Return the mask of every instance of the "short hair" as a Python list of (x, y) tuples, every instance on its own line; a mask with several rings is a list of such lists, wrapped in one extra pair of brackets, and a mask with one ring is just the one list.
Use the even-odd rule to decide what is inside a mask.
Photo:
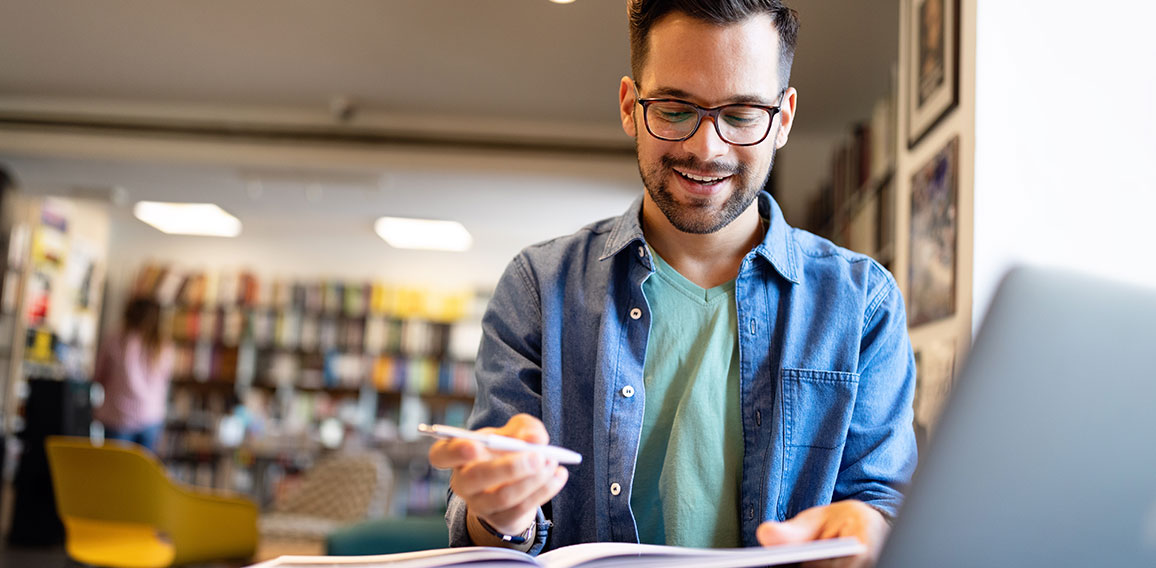
[(639, 77), (648, 55), (648, 40), (652, 27), (666, 15), (679, 12), (701, 21), (720, 26), (737, 23), (760, 14), (769, 14), (780, 39), (779, 77), (781, 89), (788, 85), (798, 36), (799, 21), (797, 12), (783, 4), (781, 0), (627, 0), (631, 55), (631, 70), (635, 78)]

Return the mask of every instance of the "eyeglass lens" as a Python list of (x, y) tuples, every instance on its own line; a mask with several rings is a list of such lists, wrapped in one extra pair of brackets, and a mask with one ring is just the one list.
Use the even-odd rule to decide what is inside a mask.
[[(728, 105), (719, 109), (715, 119), (717, 131), (722, 139), (733, 144), (749, 144), (757, 142), (764, 138), (769, 131), (772, 117), (771, 112), (762, 108), (744, 105)], [(700, 121), (699, 111), (692, 105), (675, 101), (657, 101), (649, 104), (647, 110), (647, 124), (653, 135), (664, 139), (677, 140), (689, 137), (694, 132)]]

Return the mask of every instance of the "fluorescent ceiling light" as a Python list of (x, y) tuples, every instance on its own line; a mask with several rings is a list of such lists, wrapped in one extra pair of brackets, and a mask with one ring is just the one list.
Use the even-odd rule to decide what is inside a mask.
[(134, 205), (134, 216), (143, 222), (167, 234), (231, 237), (236, 237), (241, 233), (242, 225), (238, 219), (215, 204), (207, 203), (180, 203), (141, 201)]
[(459, 252), (468, 250), (472, 244), (472, 237), (462, 224), (456, 221), (430, 220), (390, 217), (381, 217), (375, 221), (375, 232), (390, 245), (396, 248), (409, 249), (452, 251)]

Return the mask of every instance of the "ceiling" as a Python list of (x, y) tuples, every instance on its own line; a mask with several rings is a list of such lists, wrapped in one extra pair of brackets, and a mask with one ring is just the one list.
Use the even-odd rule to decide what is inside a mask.
[[(220, 108), (284, 108), (329, 110), (333, 97), (346, 97), (362, 111), (465, 124), (482, 120), (539, 122), (577, 130), (595, 128), (619, 134), (616, 101), (618, 79), (629, 71), (624, 1), (618, 0), (579, 0), (563, 6), (544, 0), (345, 0), (338, 2), (263, 0), (212, 0), (193, 2), (138, 0), (58, 0), (6, 0), (0, 4), (0, 98), (0, 114), (15, 100), (33, 104), (57, 99), (145, 104), (190, 105)], [(868, 116), (873, 100), (888, 90), (890, 64), (897, 54), (898, 0), (795, 0), (803, 22), (793, 80), (800, 92), (800, 129), (832, 130)]]

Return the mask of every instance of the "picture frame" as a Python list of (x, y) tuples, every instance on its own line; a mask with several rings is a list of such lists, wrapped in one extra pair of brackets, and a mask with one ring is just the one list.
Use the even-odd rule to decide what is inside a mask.
[(904, 88), (907, 93), (907, 129), (908, 149), (913, 148), (958, 104), (959, 62), (959, 0), (904, 0), (907, 25), (906, 33), (907, 47), (906, 79)]
[(954, 378), (957, 372), (956, 342), (953, 336), (935, 338), (913, 347), (916, 369), (916, 384), (913, 402), (913, 423), (920, 449), (925, 449), (932, 437), (954, 385)]
[(910, 327), (916, 327), (952, 316), (955, 312), (957, 280), (959, 150), (959, 137), (955, 136), (911, 177), (911, 197), (909, 245), (909, 283), (908, 322)]

